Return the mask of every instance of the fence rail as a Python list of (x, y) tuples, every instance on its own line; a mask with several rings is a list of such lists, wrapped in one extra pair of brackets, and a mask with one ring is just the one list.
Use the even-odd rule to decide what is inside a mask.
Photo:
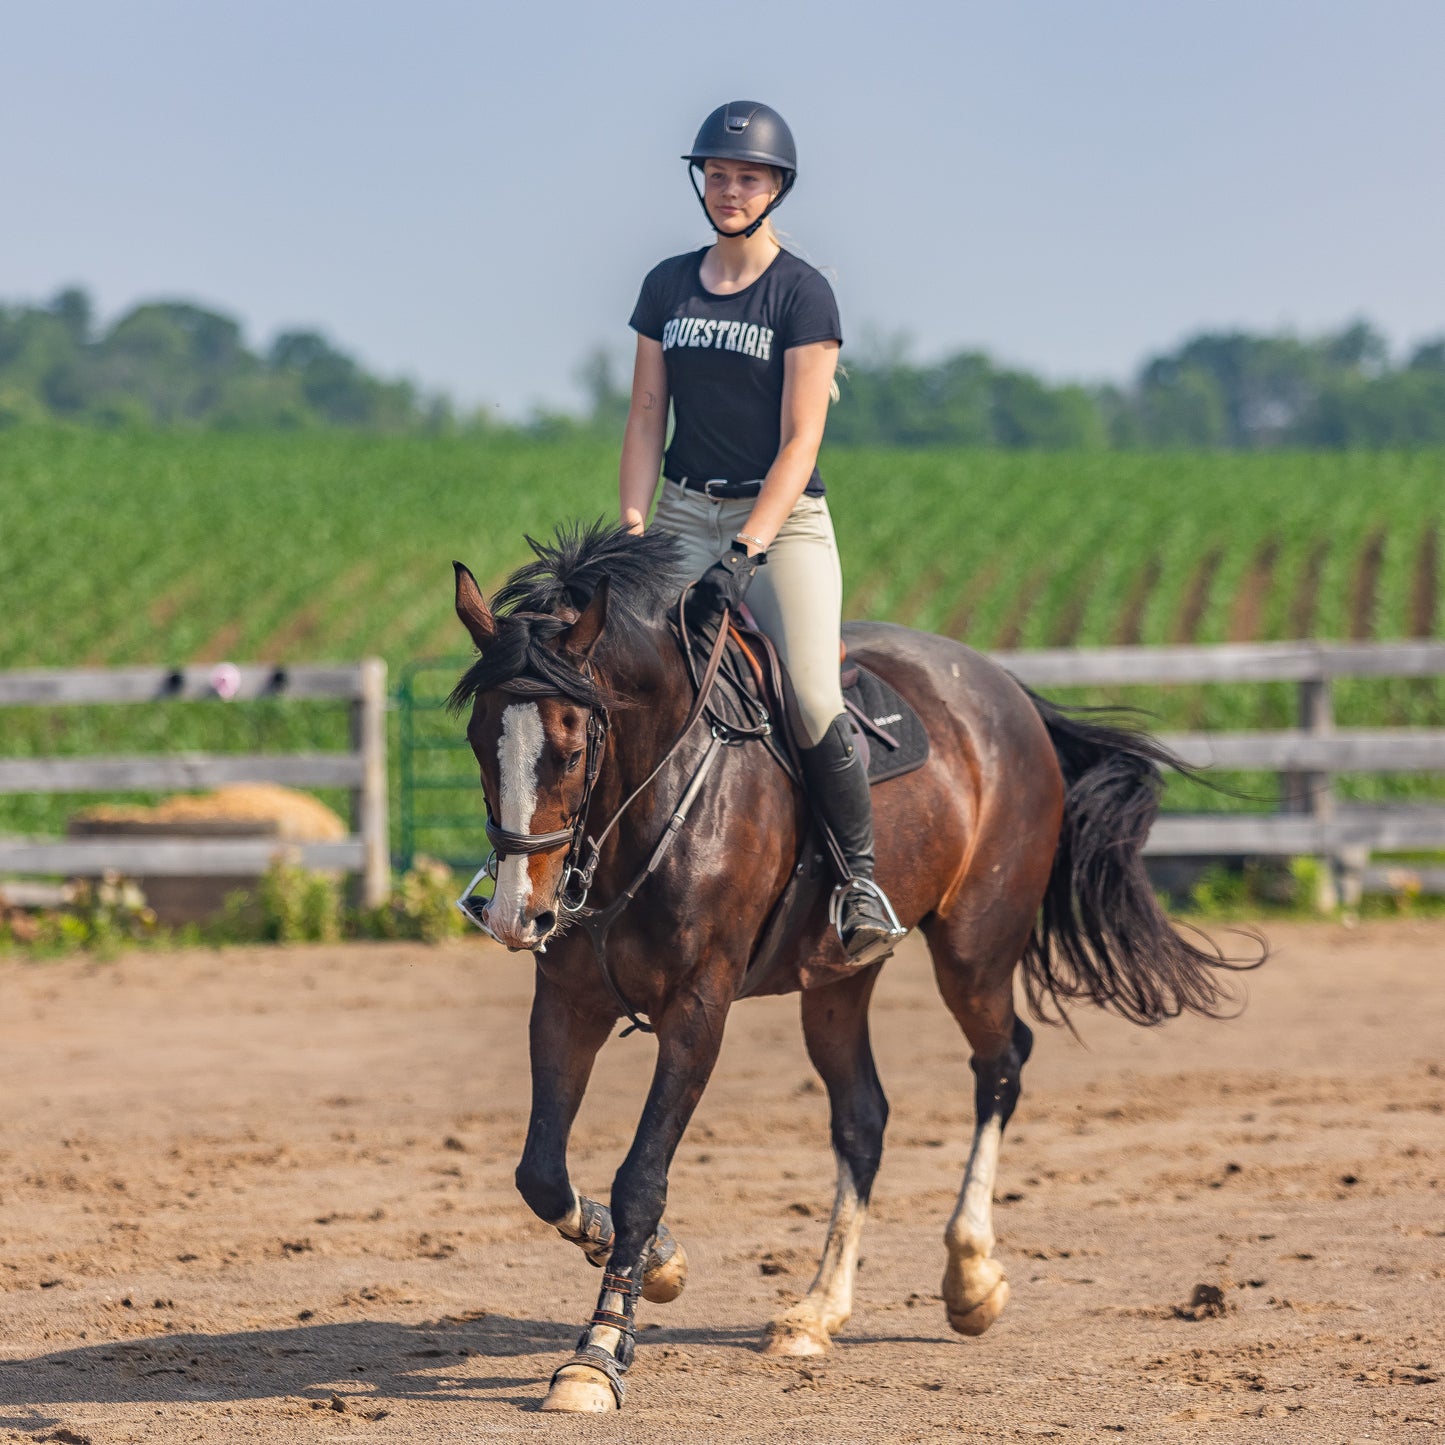
[[(1267, 732), (1195, 732), (1167, 734), (1160, 739), (1191, 766), (1279, 775), (1284, 809), (1274, 814), (1166, 814), (1157, 821), (1147, 845), (1148, 854), (1165, 857), (1318, 856), (1331, 862), (1321, 901), (1328, 904), (1365, 886), (1380, 887), (1397, 870), (1368, 867), (1368, 853), (1445, 848), (1445, 806), (1358, 807), (1339, 803), (1333, 792), (1333, 775), (1344, 772), (1445, 773), (1445, 728), (1337, 728), (1331, 688), (1337, 678), (1445, 677), (1445, 641), (1420, 640), (1394, 643), (1293, 642), (1200, 646), (1030, 650), (992, 655), (1026, 684), (1046, 691), (1064, 687), (1194, 686), (1203, 684), (1292, 683), (1297, 689), (1296, 726)], [(469, 827), (468, 847), (476, 852), (475, 772), (472, 765), (448, 767), (445, 760), (466, 750), (459, 732), (422, 726), (442, 709), (444, 696), (465, 659), (419, 661), (403, 673), (398, 689), (400, 716), (400, 856), (409, 859), (425, 836), (425, 851), (475, 866), (459, 839)], [(1426, 890), (1445, 892), (1445, 868), (1412, 869)]]
[[(1164, 734), (1161, 740), (1191, 766), (1279, 773), (1287, 810), (1271, 815), (1220, 814), (1160, 816), (1151, 833), (1145, 852), (1165, 856), (1320, 856), (1331, 864), (1319, 901), (1326, 906), (1355, 902), (1365, 887), (1384, 887), (1399, 869), (1368, 867), (1370, 853), (1445, 848), (1445, 808), (1422, 805), (1371, 807), (1340, 806), (1334, 794), (1333, 775), (1340, 772), (1445, 773), (1445, 728), (1339, 729), (1334, 722), (1332, 683), (1339, 678), (1445, 677), (1445, 641), (1422, 640), (1386, 643), (1291, 642), (1202, 646), (1038, 650), (994, 654), (995, 659), (1032, 687), (1156, 686), (1288, 682), (1297, 684), (1297, 728), (1266, 732)], [(1423, 890), (1445, 893), (1445, 868), (1411, 869)]]
[[(1177, 647), (1130, 647), (997, 653), (995, 659), (1034, 688), (1117, 687), (1288, 682), (1297, 685), (1297, 727), (1268, 732), (1194, 732), (1165, 735), (1162, 740), (1192, 766), (1277, 773), (1284, 782), (1285, 810), (1271, 814), (1163, 815), (1155, 825), (1146, 851), (1163, 856), (1316, 855), (1331, 861), (1334, 883), (1347, 900), (1367, 884), (1379, 886), (1393, 870), (1370, 866), (1370, 853), (1445, 848), (1445, 807), (1424, 804), (1383, 807), (1341, 806), (1333, 791), (1333, 775), (1340, 772), (1445, 773), (1445, 728), (1342, 729), (1334, 723), (1332, 684), (1338, 678), (1445, 677), (1445, 640), (1391, 643), (1298, 642)], [(332, 699), (351, 703), (351, 752), (245, 755), (192, 754), (0, 760), (0, 793), (183, 790), (251, 780), (350, 790), (353, 836), (340, 843), (302, 847), (307, 865), (360, 871), (367, 901), (384, 898), (388, 880), (385, 664), (374, 658), (360, 663), (298, 667), (244, 666), (227, 670), (226, 694), (236, 700)], [(0, 872), (81, 873), (107, 867), (158, 874), (250, 872), (277, 845), (266, 840), (0, 840)], [(0, 675), (0, 707), (202, 701), (219, 697), (215, 668), (19, 671)], [(433, 704), (413, 697), (410, 670), (401, 685), (403, 856), (414, 846), (411, 810), (417, 795), (460, 788), (457, 779), (415, 776), (412, 753), (444, 745), (412, 737), (413, 712)], [(1445, 868), (1416, 869), (1422, 887), (1445, 892)], [(467, 768), (467, 813), (475, 814), (474, 774)]]
[(990, 656), (1031, 686), (1143, 685), (1291, 681), (1309, 684), (1345, 677), (1420, 677), (1445, 675), (1445, 641), (1422, 640), (1384, 643), (1349, 643), (1318, 641), (1178, 646), (1137, 646), (1075, 649), (1043, 649), (995, 653)]
[(95, 876), (112, 869), (132, 876), (205, 877), (245, 876), (263, 873), (279, 849), (298, 856), (299, 863), (310, 869), (365, 873), (366, 847), (362, 838), (316, 843), (292, 843), (269, 837), (250, 839), (155, 839), (137, 840), (97, 837), (58, 841), (46, 839), (0, 839), (0, 872)]
[(1333, 773), (1338, 772), (1445, 772), (1445, 730), (1404, 728), (1325, 731), (1283, 730), (1269, 732), (1195, 733), (1163, 734), (1160, 740), (1191, 767), (1241, 771)]
[[(214, 701), (220, 697), (216, 667), (195, 666), (175, 669), (151, 667), (104, 669), (31, 670), (0, 673), (0, 707), (35, 705), (128, 704), (173, 701)], [(372, 662), (381, 667), (384, 691), (385, 664), (373, 659), (357, 664), (281, 666), (238, 665), (224, 683), (228, 701), (249, 701), (282, 697), (293, 700), (354, 700), (360, 695), (360, 671)]]
[(0, 873), (90, 875), (113, 869), (139, 876), (245, 876), (263, 872), (279, 847), (297, 851), (304, 866), (360, 874), (362, 900), (371, 907), (385, 900), (390, 884), (386, 742), (387, 672), (380, 658), (338, 665), (151, 668), (31, 671), (0, 674), (0, 707), (129, 704), (187, 701), (330, 700), (350, 702), (350, 752), (242, 755), (173, 753), (117, 757), (0, 759), (0, 793), (185, 791), (243, 782), (272, 782), (290, 786), (346, 788), (351, 794), (351, 836), (337, 842), (290, 844), (272, 838), (80, 838), (64, 840), (0, 838)]
[(1166, 814), (1157, 819), (1145, 849), (1149, 854), (1170, 856), (1228, 855), (1237, 856), (1332, 856), (1347, 849), (1366, 849), (1372, 852), (1394, 852), (1445, 847), (1445, 809), (1422, 805), (1392, 809), (1358, 808), (1343, 809), (1327, 821), (1304, 815)]
[(357, 788), (364, 782), (365, 760), (360, 754), (231, 755), (181, 754), (106, 758), (64, 758), (0, 760), (0, 794), (68, 792), (112, 792), (202, 789), (237, 783), (266, 782), (301, 787)]

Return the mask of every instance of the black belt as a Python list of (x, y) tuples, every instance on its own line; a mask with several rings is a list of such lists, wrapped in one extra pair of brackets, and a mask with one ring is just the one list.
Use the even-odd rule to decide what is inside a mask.
[(763, 480), (755, 480), (735, 482), (723, 479), (686, 478), (670, 479), (685, 489), (700, 493), (713, 500), (731, 500), (757, 497), (762, 489)]

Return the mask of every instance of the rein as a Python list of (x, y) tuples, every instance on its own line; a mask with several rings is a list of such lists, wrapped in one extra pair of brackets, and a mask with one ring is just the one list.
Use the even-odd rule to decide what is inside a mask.
[[(639, 1017), (618, 986), (606, 962), (607, 933), (649, 876), (658, 868), (681, 829), (721, 749), (734, 729), (714, 720), (711, 739), (665, 829), (642, 868), (611, 902), (600, 909), (589, 908), (586, 902), (605, 842), (631, 806), (673, 759), (708, 708), (721, 669), (729, 635), (730, 614), (724, 610), (704, 671), (698, 679), (691, 653), (683, 646), (696, 689), (691, 707), (673, 742), (644, 780), (624, 800), (595, 838), (585, 838), (586, 861), (580, 864), (591, 797), (600, 769), (611, 722), (605, 707), (593, 705), (587, 723), (586, 774), (583, 794), (570, 825), (562, 829), (536, 834), (515, 832), (501, 828), (488, 812), (486, 833), (494, 851), (482, 871), (495, 879), (497, 865), (510, 855), (531, 855), (566, 846), (569, 852), (557, 898), (558, 913), (566, 920), (578, 923), (588, 935), (603, 981), (629, 1024), (620, 1037), (636, 1031), (655, 1033), (653, 1025)], [(539, 679), (520, 676), (498, 689), (512, 694), (536, 697), (562, 695), (559, 689)], [(480, 911), (467, 906), (477, 875), (460, 902), (463, 912), (480, 925)], [(683, 638), (687, 635), (683, 613), (686, 591), (677, 605)]]

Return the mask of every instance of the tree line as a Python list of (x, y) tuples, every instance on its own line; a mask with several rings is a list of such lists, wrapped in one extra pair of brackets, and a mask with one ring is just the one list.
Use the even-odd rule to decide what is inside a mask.
[[(1392, 360), (1386, 338), (1363, 320), (1313, 338), (1205, 332), (1144, 363), (1130, 385), (1051, 384), (1024, 370), (1002, 367), (981, 351), (963, 351), (934, 363), (913, 363), (900, 343), (866, 348), (862, 360), (845, 359), (839, 401), (828, 415), (827, 436), (832, 444), (890, 447), (986, 447), (1063, 450), (1135, 449), (1406, 448), (1445, 444), (1445, 336), (1420, 345), (1399, 361)], [(591, 396), (591, 425), (615, 431), (626, 412), (627, 398), (606, 355), (598, 351), (578, 374)]]
[[(1445, 336), (1396, 359), (1378, 329), (1361, 320), (1314, 337), (1206, 331), (1145, 362), (1128, 385), (1053, 384), (1025, 370), (1001, 366), (981, 351), (964, 351), (931, 363), (913, 361), (902, 343), (874, 344), (847, 362), (828, 425), (829, 442), (845, 445), (1038, 449), (1133, 449), (1404, 448), (1445, 444)], [(336, 427), (388, 431), (496, 427), (483, 411), (460, 416), (445, 396), (422, 393), (408, 381), (377, 378), (315, 330), (284, 330), (259, 352), (248, 348), (237, 320), (188, 302), (160, 301), (137, 306), (101, 329), (85, 291), (69, 287), (44, 305), (0, 305), (0, 426), (57, 420), (110, 427), (146, 425), (258, 430)], [(582, 414), (540, 411), (514, 429), (537, 436), (619, 436), (628, 401), (625, 368), (600, 348), (587, 357), (576, 375), (588, 400)]]
[(406, 380), (380, 380), (314, 330), (283, 331), (259, 354), (246, 345), (239, 322), (228, 316), (184, 301), (160, 301), (136, 306), (103, 329), (97, 327), (90, 297), (80, 288), (66, 288), (44, 306), (0, 305), (0, 426), (60, 420), (103, 427), (158, 426), (272, 431), (326, 426), (386, 430), (421, 428), (449, 415), (446, 400), (423, 396)]

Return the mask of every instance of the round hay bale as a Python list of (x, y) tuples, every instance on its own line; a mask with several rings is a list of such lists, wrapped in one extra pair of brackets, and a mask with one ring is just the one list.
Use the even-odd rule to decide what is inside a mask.
[[(231, 837), (275, 837), (279, 843), (329, 842), (344, 839), (349, 833), (342, 818), (309, 794), (272, 783), (231, 784), (203, 794), (177, 794), (152, 807), (100, 805), (77, 812), (69, 821), (70, 836), (227, 838)], [(160, 921), (169, 925), (206, 921), (221, 911), (228, 896), (238, 889), (255, 890), (259, 874), (231, 876), (186, 876), (144, 877), (135, 879)]]
[(273, 823), (276, 828), (263, 830), (288, 841), (305, 842), (339, 841), (347, 836), (346, 824), (334, 811), (309, 794), (279, 785), (266, 783), (231, 784), (203, 794), (176, 794), (152, 807), (103, 805), (76, 812), (73, 822), (96, 822), (135, 823), (228, 822)]

